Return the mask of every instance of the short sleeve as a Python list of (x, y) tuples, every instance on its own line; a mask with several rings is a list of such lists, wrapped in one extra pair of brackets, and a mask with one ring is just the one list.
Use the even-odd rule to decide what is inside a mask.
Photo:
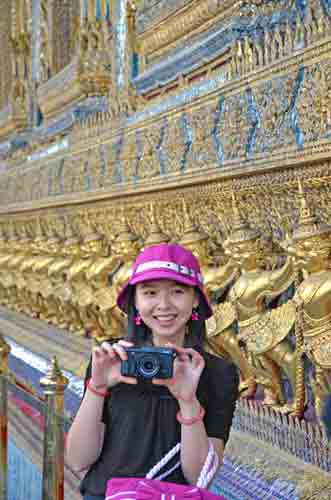
[(235, 407), (239, 392), (239, 378), (236, 366), (230, 362), (221, 358), (211, 355), (207, 355), (206, 364), (207, 371), (205, 380), (206, 384), (206, 396), (207, 404), (205, 422), (206, 431), (209, 437), (214, 437), (223, 440), (225, 444), (229, 437), (230, 430), (232, 423)]

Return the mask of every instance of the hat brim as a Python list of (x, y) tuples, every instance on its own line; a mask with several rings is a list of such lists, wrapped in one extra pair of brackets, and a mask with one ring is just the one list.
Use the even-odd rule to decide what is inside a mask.
[(164, 269), (145, 271), (140, 275), (138, 274), (134, 276), (124, 285), (117, 298), (117, 304), (120, 309), (126, 313), (127, 313), (129, 287), (147, 281), (154, 281), (162, 279), (167, 279), (189, 286), (196, 288), (201, 292), (201, 298), (204, 300), (206, 308), (206, 319), (213, 315), (213, 311), (202, 285), (197, 285), (196, 280), (188, 276), (183, 275), (173, 272), (175, 271)]

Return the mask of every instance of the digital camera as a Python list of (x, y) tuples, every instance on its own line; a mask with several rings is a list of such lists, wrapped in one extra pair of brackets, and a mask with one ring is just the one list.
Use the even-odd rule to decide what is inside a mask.
[(131, 348), (126, 348), (128, 359), (123, 361), (121, 365), (121, 374), (124, 376), (148, 379), (156, 378), (163, 379), (168, 379), (173, 377), (173, 363), (176, 356), (176, 352), (174, 349), (163, 347), (133, 347)]

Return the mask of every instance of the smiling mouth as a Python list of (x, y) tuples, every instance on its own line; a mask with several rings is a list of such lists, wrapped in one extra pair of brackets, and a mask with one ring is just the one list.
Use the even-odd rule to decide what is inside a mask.
[(172, 316), (153, 316), (155, 317), (153, 318), (162, 323), (163, 322), (165, 323), (173, 321), (177, 318), (176, 317), (175, 315), (170, 315)]

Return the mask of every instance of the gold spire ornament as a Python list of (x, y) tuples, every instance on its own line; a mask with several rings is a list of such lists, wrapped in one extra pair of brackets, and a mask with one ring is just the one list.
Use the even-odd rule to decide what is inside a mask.
[(68, 384), (68, 379), (62, 373), (59, 367), (56, 357), (54, 357), (47, 373), (40, 381), (40, 384), (43, 389), (45, 397), (45, 421), (44, 442), (43, 465), (42, 494), (42, 500), (63, 500), (64, 482), (64, 430), (63, 423), (64, 401), (64, 391)]
[(156, 219), (156, 210), (155, 203), (150, 203), (150, 222), (151, 222), (147, 238), (145, 240), (145, 246), (156, 245), (162, 243), (166, 243), (170, 240), (169, 236), (164, 233), (161, 229)]

